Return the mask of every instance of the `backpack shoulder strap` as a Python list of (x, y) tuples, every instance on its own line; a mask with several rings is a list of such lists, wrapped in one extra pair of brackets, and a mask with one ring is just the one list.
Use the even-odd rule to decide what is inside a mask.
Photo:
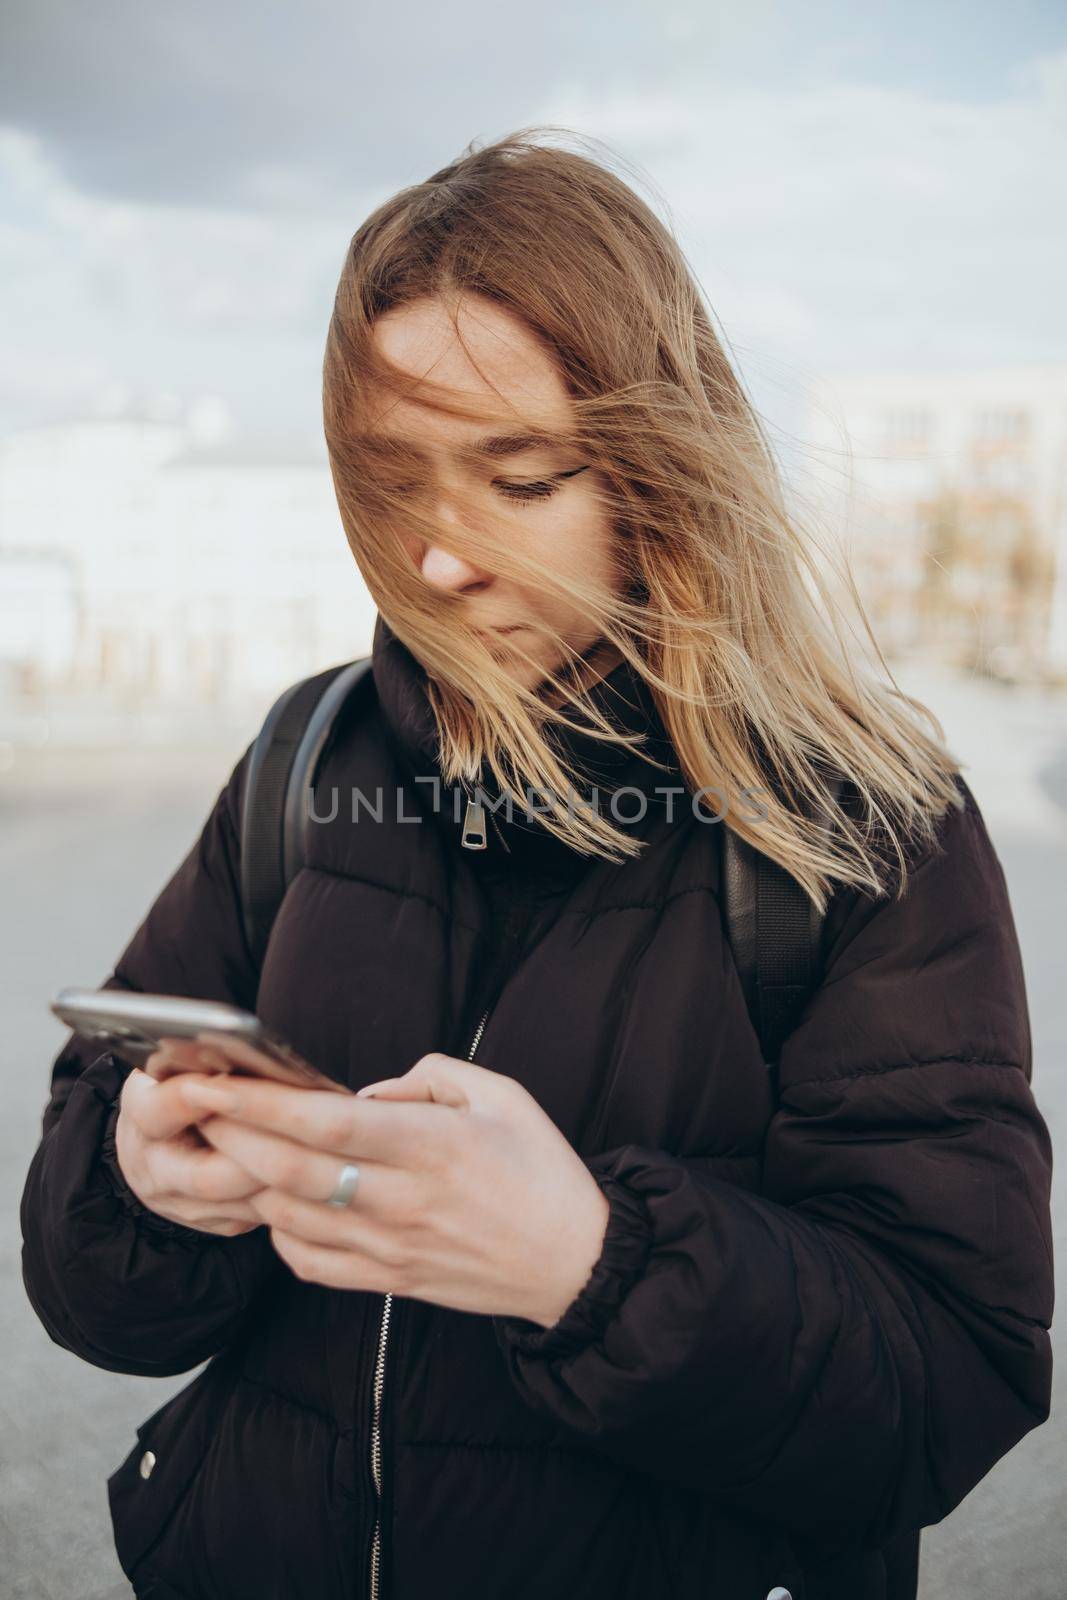
[[(725, 925), (749, 1012), (764, 1052), (764, 1059), (774, 1075), (782, 1044), (819, 979), (822, 919), (806, 892), (781, 865), (738, 836), (732, 829), (722, 828), (722, 890)], [(838, 777), (828, 783), (836, 801), (843, 781)], [(829, 829), (833, 820), (826, 812), (819, 818), (824, 829)]]
[(249, 947), (258, 964), (262, 961), (273, 920), (287, 887), (305, 859), (308, 825), (306, 799), (338, 713), (358, 684), (370, 676), (370, 657), (326, 669), (290, 686), (276, 699), (252, 745), (242, 790), (240, 875), (243, 922)]

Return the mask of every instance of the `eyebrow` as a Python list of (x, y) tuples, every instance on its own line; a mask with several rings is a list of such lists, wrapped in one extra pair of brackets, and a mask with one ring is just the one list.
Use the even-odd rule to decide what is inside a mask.
[[(472, 443), (457, 447), (454, 453), (459, 460), (485, 459), (499, 459), (518, 455), (534, 450), (565, 450), (573, 448), (565, 438), (546, 432), (528, 431), (523, 433), (485, 435)], [(425, 453), (407, 440), (386, 434), (357, 434), (355, 438), (356, 442), (388, 453), (391, 448), (400, 453), (422, 457)]]
[(512, 434), (487, 435), (476, 441), (471, 448), (474, 454), (483, 455), (492, 458), (498, 458), (521, 454), (534, 449), (559, 449), (566, 448), (566, 440), (547, 433)]

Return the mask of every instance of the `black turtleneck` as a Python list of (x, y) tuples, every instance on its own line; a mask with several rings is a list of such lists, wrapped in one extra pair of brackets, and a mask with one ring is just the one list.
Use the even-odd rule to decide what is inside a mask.
[[(414, 777), (442, 779), (442, 801), (436, 815), (452, 847), (467, 857), (493, 863), (505, 857), (513, 875), (572, 875), (590, 861), (553, 835), (533, 808), (504, 803), (494, 812), (490, 808), (500, 792), (490, 773), (477, 780), (491, 805), (486, 807), (486, 851), (474, 851), (461, 844), (464, 799), (443, 786), (435, 718), (429, 701), (426, 670), (380, 615), (374, 628), (373, 673), (382, 719), (406, 771)], [(637, 789), (645, 796), (649, 819), (664, 803), (655, 786), (678, 783), (678, 765), (650, 689), (628, 661), (622, 661), (586, 692), (616, 730), (643, 735), (642, 749), (668, 770), (650, 764), (640, 752), (603, 741), (595, 730), (576, 731), (553, 724), (547, 734), (554, 751), (574, 765), (588, 787), (597, 786), (599, 812), (616, 822), (608, 802), (618, 789)], [(647, 831), (640, 821), (624, 822), (642, 810), (639, 795), (624, 794), (617, 803), (619, 825), (641, 837)]]
[[(596, 858), (580, 854), (550, 832), (539, 817), (518, 806), (486, 812), (487, 848), (476, 852), (461, 845), (464, 804), (453, 805), (453, 791), (442, 786), (442, 803), (434, 814), (449, 847), (473, 874), (485, 897), (490, 916), (491, 952), (476, 1010), (489, 1001), (510, 968), (535, 941), (554, 904), (574, 886)], [(623, 825), (637, 837), (645, 837), (664, 804), (655, 786), (680, 784), (677, 763), (649, 688), (625, 660), (591, 688), (589, 697), (617, 728), (644, 735), (644, 748), (661, 766), (656, 766), (639, 753), (601, 740), (593, 729), (582, 733), (553, 727), (550, 735), (556, 748), (590, 786), (597, 786), (602, 814), (610, 816), (610, 797), (623, 789), (635, 789), (646, 799), (646, 820)], [(373, 640), (373, 672), (382, 721), (402, 765), (412, 777), (441, 779), (436, 725), (427, 694), (426, 670), (379, 616)], [(618, 797), (619, 815), (628, 817), (642, 809), (637, 794)], [(490, 780), (481, 784), (490, 799), (496, 794)]]

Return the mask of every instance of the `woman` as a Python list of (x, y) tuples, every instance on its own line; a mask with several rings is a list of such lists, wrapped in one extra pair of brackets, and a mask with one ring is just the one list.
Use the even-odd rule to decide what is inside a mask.
[[(220, 1060), (185, 1046), (137, 1071), (75, 1034), (61, 1053), (22, 1205), (26, 1288), (53, 1339), (107, 1370), (166, 1375), (209, 1364), (148, 1420), (108, 1485), (117, 1550), (139, 1596), (501, 1598), (897, 1600), (915, 1596), (918, 1530), (941, 1519), (1050, 1408), (1049, 1135), (1028, 1087), (1031, 1043), (1020, 954), (999, 859), (934, 719), (858, 661), (806, 536), (786, 510), (771, 456), (672, 237), (626, 183), (588, 157), (524, 135), (476, 151), (384, 204), (354, 236), (342, 273), (324, 362), (326, 433), (343, 526), (379, 610), (371, 692), (345, 707), (317, 777), (309, 859), (286, 893), (260, 968), (245, 938), (239, 906), (242, 755), (191, 850), (117, 961), (108, 986), (223, 999), (252, 1008), (354, 1096), (211, 1075)], [(723, 929), (718, 824), (780, 861), (826, 914), (823, 976), (768, 1076)], [(812, 819), (826, 803), (837, 828), (828, 838)]]

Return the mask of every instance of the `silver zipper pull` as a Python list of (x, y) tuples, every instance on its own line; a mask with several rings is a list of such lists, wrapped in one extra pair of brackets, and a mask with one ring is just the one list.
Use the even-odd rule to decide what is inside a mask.
[(479, 800), (468, 797), (463, 820), (461, 842), (463, 847), (478, 850), (487, 849), (487, 833), (485, 811)]

